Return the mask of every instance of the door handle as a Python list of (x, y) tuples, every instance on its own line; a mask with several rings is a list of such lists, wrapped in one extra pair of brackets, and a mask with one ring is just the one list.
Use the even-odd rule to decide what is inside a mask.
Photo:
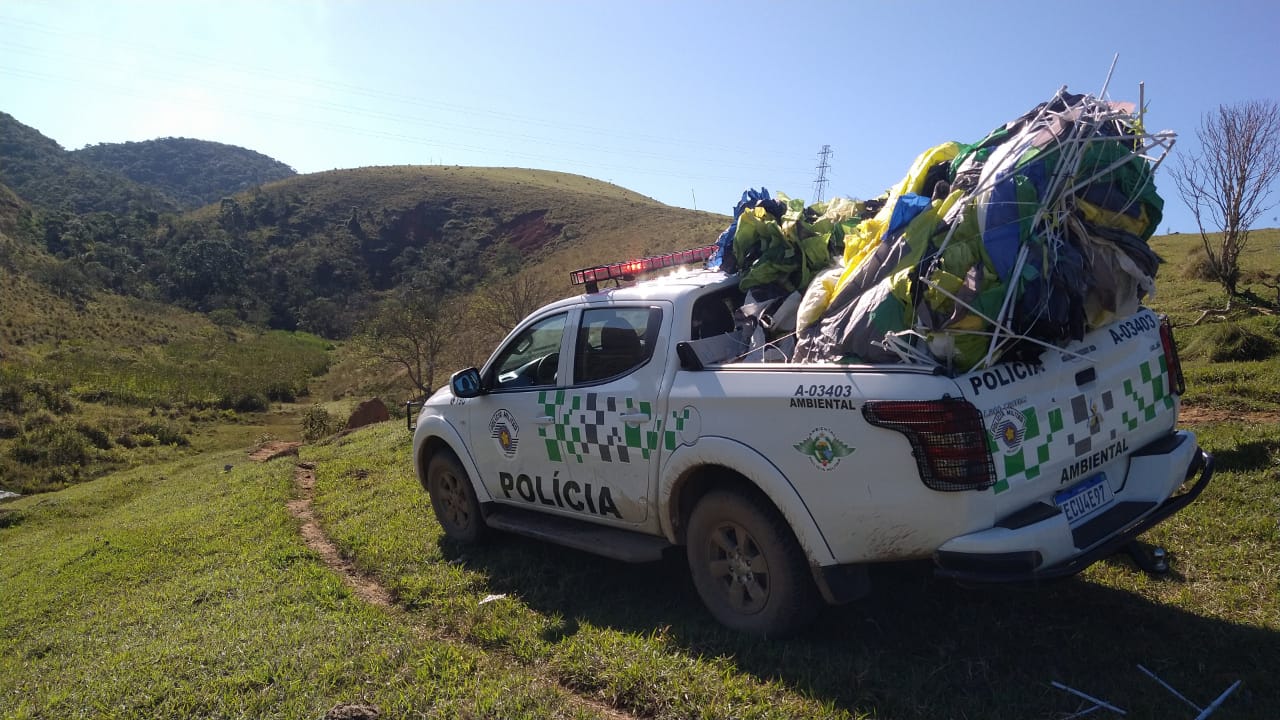
[(539, 416), (534, 418), (534, 422), (537, 424), (542, 425), (554, 424), (555, 420), (554, 416)]
[(619, 416), (626, 423), (640, 423), (649, 421), (650, 417), (649, 413), (624, 413)]

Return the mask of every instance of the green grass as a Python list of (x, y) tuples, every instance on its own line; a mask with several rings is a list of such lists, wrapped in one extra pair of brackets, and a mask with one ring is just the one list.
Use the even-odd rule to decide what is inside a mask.
[[(1225, 718), (1271, 718), (1280, 702), (1274, 671), (1280, 662), (1280, 428), (1244, 414), (1280, 410), (1280, 358), (1213, 363), (1216, 324), (1231, 323), (1263, 336), (1275, 329), (1270, 318), (1242, 314), (1191, 326), (1202, 309), (1226, 304), (1215, 284), (1183, 278), (1179, 268), (1198, 239), (1182, 234), (1152, 241), (1167, 260), (1154, 306), (1175, 319), (1188, 373), (1188, 404), (1230, 410), (1242, 419), (1196, 426), (1202, 444), (1218, 458), (1215, 479), (1198, 502), (1143, 537), (1170, 550), (1173, 571), (1159, 579), (1138, 572), (1124, 556), (1102, 561), (1077, 578), (1042, 587), (970, 589), (934, 579), (926, 563), (873, 567), (871, 597), (824, 611), (813, 630), (793, 640), (760, 642), (723, 630), (702, 610), (679, 552), (659, 563), (632, 566), (502, 534), (481, 547), (460, 547), (444, 539), (409, 462), (409, 437), (398, 420), (303, 448), (302, 459), (317, 463), (316, 514), (329, 536), (354, 563), (390, 589), (397, 603), (389, 610), (363, 604), (306, 548), (283, 504), (292, 497), (290, 461), (250, 465), (242, 453), (256, 435), (297, 436), (297, 405), (233, 423), (191, 417), (192, 408), (157, 409), (156, 420), (184, 426), (198, 457), (178, 457), (159, 445), (140, 449), (148, 465), (69, 488), (0, 505), (0, 717), (234, 717), (317, 718), (338, 702), (372, 702), (388, 717), (512, 718), (597, 717), (605, 707), (647, 718), (1060, 718), (1083, 708), (1079, 701), (1049, 685), (1055, 680), (1115, 703), (1135, 718), (1190, 717), (1188, 709), (1136, 669), (1142, 663), (1203, 706), (1237, 679), (1244, 684), (1218, 713)], [(48, 376), (98, 426), (133, 422), (134, 405), (86, 402), (72, 379), (112, 365), (107, 345), (79, 344), (70, 310), (64, 327), (50, 321), (15, 353), (26, 368), (69, 362)], [(142, 339), (148, 363), (190, 371), (213, 335), (189, 334), (173, 318), (165, 329), (122, 321), (115, 333)], [(245, 337), (209, 354), (237, 367), (274, 362)], [(1256, 274), (1269, 268), (1280, 232), (1257, 233), (1245, 267)], [(320, 400), (335, 411), (357, 390), (327, 377)], [(309, 338), (270, 335), (261, 342), (305, 355), (321, 346)], [(587, 259), (566, 247), (548, 256), (565, 265)], [(642, 213), (646, 199), (618, 196)]]
[[(332, 345), (306, 333), (267, 332), (220, 327), (201, 316), (170, 307), (100, 292), (83, 297), (65, 296), (21, 274), (0, 284), (0, 456), (0, 489), (29, 493), (56, 489), (119, 469), (165, 460), (185, 452), (242, 446), (254, 432), (279, 434), (281, 428), (271, 412), (306, 395), (310, 379), (328, 369)], [(296, 427), (284, 431), (296, 437)]]
[(284, 503), (291, 497), (291, 464), (250, 465), (241, 454), (224, 453), (118, 474), (95, 483), (8, 504), (0, 541), (0, 698), (0, 715), (7, 718), (175, 717), (317, 718), (337, 703), (374, 703), (389, 717), (592, 717), (564, 690), (545, 683), (527, 669), (467, 643), (448, 640), (397, 612), (364, 605), (304, 546)]
[[(412, 614), (481, 646), (551, 672), (558, 683), (599, 695), (635, 714), (664, 718), (697, 717), (1048, 717), (1074, 709), (1072, 698), (1048, 686), (1053, 679), (1133, 709), (1133, 717), (1167, 717), (1177, 712), (1177, 702), (1135, 669), (1137, 664), (1148, 666), (1203, 704), (1240, 678), (1248, 691), (1231, 701), (1231, 717), (1270, 717), (1280, 698), (1269, 669), (1280, 663), (1280, 588), (1277, 584), (1276, 470), (1280, 463), (1280, 434), (1273, 428), (1215, 427), (1204, 435), (1205, 445), (1222, 456), (1222, 468), (1203, 499), (1144, 538), (1169, 548), (1176, 569), (1168, 578), (1150, 579), (1121, 557), (1099, 564), (1077, 579), (1039, 588), (967, 589), (933, 579), (926, 565), (876, 567), (871, 598), (825, 612), (814, 631), (792, 641), (761, 643), (724, 631), (702, 611), (680, 557), (648, 566), (631, 566), (505, 535), (480, 548), (456, 547), (443, 539), (407, 461), (407, 432), (391, 423), (305, 453), (319, 463), (318, 509), (333, 538), (357, 563), (383, 580)], [(478, 600), (491, 592), (508, 594), (501, 602), (479, 607)]]
[(320, 338), (306, 334), (275, 331), (239, 335), (213, 331), (131, 351), (97, 344), (68, 345), (46, 354), (40, 362), (31, 367), (30, 375), (47, 379), (71, 379), (70, 394), (83, 400), (142, 407), (180, 405), (198, 408), (261, 409), (270, 401), (292, 401), (306, 390), (310, 377), (324, 373), (328, 364), (328, 344)]

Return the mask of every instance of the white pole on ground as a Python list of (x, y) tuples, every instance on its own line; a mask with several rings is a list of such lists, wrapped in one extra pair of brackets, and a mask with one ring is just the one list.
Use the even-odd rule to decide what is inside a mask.
[(1138, 664), (1137, 666), (1139, 670), (1146, 674), (1169, 691), (1176, 697), (1184, 702), (1198, 712), (1202, 712), (1204, 710), (1181, 694), (1175, 689), (1142, 665)]
[(1069, 687), (1056, 681), (1051, 681), (1051, 685), (1057, 688), (1094, 703), (1097, 705), (1112, 711), (1122, 716), (1127, 715), (1126, 711), (1099, 699)]
[(1238, 680), (1209, 705), (1205, 709), (1195, 720), (1204, 720), (1210, 716), (1225, 700), (1233, 692), (1241, 685), (1242, 681)]

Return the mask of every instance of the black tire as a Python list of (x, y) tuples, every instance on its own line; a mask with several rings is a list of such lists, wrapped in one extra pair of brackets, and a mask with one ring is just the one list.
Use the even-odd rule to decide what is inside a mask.
[(721, 624), (741, 632), (773, 638), (788, 636), (802, 629), (812, 622), (821, 606), (821, 601), (802, 550), (784, 519), (768, 502), (756, 496), (725, 490), (715, 490), (702, 497), (695, 507), (689, 520), (686, 549), (693, 582), (704, 604)]
[(468, 475), (455, 455), (450, 450), (442, 450), (434, 455), (429, 462), (427, 472), (427, 488), (435, 516), (448, 537), (461, 542), (472, 543), (479, 541), (484, 537), (488, 529), (483, 518), (480, 506)]

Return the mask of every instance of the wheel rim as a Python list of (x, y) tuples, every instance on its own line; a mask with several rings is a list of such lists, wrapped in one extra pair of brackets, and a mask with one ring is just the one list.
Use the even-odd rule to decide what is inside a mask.
[(717, 525), (708, 539), (709, 568), (712, 579), (723, 591), (730, 607), (737, 612), (749, 614), (762, 610), (768, 601), (770, 582), (768, 563), (763, 551), (747, 530), (737, 523), (725, 522)]
[(445, 471), (439, 475), (437, 483), (437, 495), (442, 511), (443, 519), (455, 528), (464, 529), (469, 526), (470, 516), (468, 500), (460, 479), (454, 473)]

